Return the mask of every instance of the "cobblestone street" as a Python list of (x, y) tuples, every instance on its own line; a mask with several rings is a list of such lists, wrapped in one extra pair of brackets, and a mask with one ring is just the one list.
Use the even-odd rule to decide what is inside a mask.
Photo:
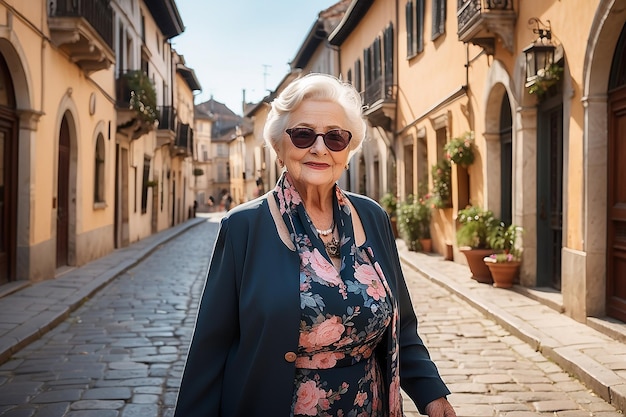
[[(16, 354), (0, 367), (0, 415), (14, 417), (171, 417), (209, 254), (218, 228), (215, 220), (202, 223), (161, 246), (143, 261), (114, 280), (70, 315), (68, 319)], [(622, 414), (544, 357), (460, 299), (408, 267), (406, 275), (420, 323), (420, 331), (452, 392), (450, 399), (460, 417), (497, 416), (516, 417), (539, 416), (575, 417), (591, 416), (616, 417)], [(420, 415), (407, 400), (405, 408), (407, 417)]]

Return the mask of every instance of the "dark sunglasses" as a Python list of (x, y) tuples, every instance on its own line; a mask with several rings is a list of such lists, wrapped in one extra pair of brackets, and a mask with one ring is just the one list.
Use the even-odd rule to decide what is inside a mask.
[(304, 127), (299, 127), (295, 128), (287, 129), (286, 132), (290, 137), (293, 144), (298, 148), (304, 149), (312, 146), (315, 142), (318, 136), (322, 136), (325, 145), (329, 150), (337, 152), (343, 150), (348, 146), (352, 136), (351, 132), (343, 129), (334, 129), (324, 133), (316, 133), (313, 129)]

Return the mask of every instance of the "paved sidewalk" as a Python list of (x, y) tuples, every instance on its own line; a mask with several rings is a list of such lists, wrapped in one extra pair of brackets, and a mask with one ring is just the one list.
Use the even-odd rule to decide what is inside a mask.
[[(626, 410), (626, 344), (623, 340), (626, 336), (626, 325), (605, 320), (593, 319), (593, 323), (599, 330), (576, 321), (559, 312), (559, 297), (523, 288), (501, 289), (471, 279), (471, 274), (465, 265), (444, 260), (441, 256), (408, 251), (402, 241), (398, 241), (401, 258), (405, 264), (457, 295), (511, 333), (530, 345), (534, 349), (578, 379), (600, 397), (622, 411)], [(541, 303), (535, 299), (545, 298)]]
[[(441, 256), (409, 252), (399, 239), (400, 254), (404, 263), (463, 299), (495, 322), (580, 380), (599, 396), (620, 410), (626, 410), (626, 325), (597, 319), (590, 319), (591, 326), (580, 323), (559, 313), (560, 303), (558, 295), (520, 288), (512, 290), (500, 289), (471, 280), (469, 269), (464, 265), (444, 260)], [(21, 288), (0, 298), (0, 363), (4, 363), (15, 352), (23, 348), (60, 323), (91, 296), (121, 273), (134, 266), (160, 245), (207, 219), (198, 217), (149, 237), (81, 267), (69, 270), (57, 278)]]

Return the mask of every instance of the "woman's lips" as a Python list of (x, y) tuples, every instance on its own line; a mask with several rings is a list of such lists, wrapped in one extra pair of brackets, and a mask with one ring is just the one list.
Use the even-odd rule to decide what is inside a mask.
[(304, 164), (312, 168), (319, 169), (327, 168), (331, 165), (324, 163), (318, 163), (312, 162), (308, 162)]

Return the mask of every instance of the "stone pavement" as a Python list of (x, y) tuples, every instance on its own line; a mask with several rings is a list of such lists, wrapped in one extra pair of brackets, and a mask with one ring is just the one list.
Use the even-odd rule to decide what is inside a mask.
[[(513, 289), (501, 289), (472, 280), (470, 271), (465, 265), (445, 260), (439, 256), (408, 251), (402, 241), (398, 241), (401, 258), (405, 264), (477, 309), (512, 335), (524, 341), (532, 351), (538, 352), (583, 383), (601, 398), (623, 412), (626, 407), (626, 325), (608, 320), (590, 319), (592, 326), (583, 324), (559, 313), (560, 305), (558, 294), (548, 291), (528, 290), (517, 286)], [(427, 317), (428, 311), (420, 313), (420, 305), (415, 305), (422, 321)]]
[[(517, 417), (544, 416), (574, 417), (591, 416), (613, 417), (625, 408), (626, 372), (626, 346), (621, 338), (623, 325), (618, 323), (595, 324), (599, 331), (570, 319), (558, 312), (558, 295), (544, 302), (535, 301), (540, 296), (530, 291), (497, 289), (471, 280), (467, 266), (443, 260), (438, 256), (406, 251), (402, 241), (398, 241), (415, 307), (420, 319), (420, 330), (453, 394), (450, 398), (462, 417), (497, 416)], [(207, 219), (197, 218), (152, 236), (82, 267), (68, 271), (55, 279), (19, 289), (0, 298), (0, 364), (25, 347), (43, 349), (36, 341), (53, 328), (86, 324), (74, 315), (83, 304), (105, 292), (103, 287), (120, 287), (113, 281), (118, 275), (133, 281), (133, 267), (165, 243)], [(36, 370), (50, 365), (50, 359), (33, 357), (23, 362), (13, 360), (2, 365), (2, 373), (11, 374), (13, 366), (20, 371), (28, 390), (40, 389), (41, 384), (52, 384), (67, 403), (82, 390), (88, 376), (105, 372), (111, 381), (90, 390), (92, 397), (73, 404), (73, 416), (143, 416), (170, 415), (165, 411), (155, 411), (155, 401), (160, 392), (154, 387), (137, 387), (124, 390), (120, 378), (138, 376), (132, 383), (152, 385), (160, 382), (146, 378), (146, 367), (116, 359), (125, 346), (113, 349), (105, 355), (110, 367), (105, 371), (101, 365), (91, 365), (92, 345), (73, 346), (71, 336), (61, 336), (52, 330), (59, 359), (70, 352), (74, 361), (90, 361), (90, 366), (73, 380), (61, 382), (51, 373), (42, 375), (35, 385), (30, 376)], [(152, 360), (172, 361), (173, 346), (163, 344), (152, 347), (133, 347), (157, 373), (149, 377), (167, 379), (164, 404), (171, 406), (175, 392), (174, 377), (158, 375), (159, 363), (148, 363)], [(63, 415), (52, 410), (55, 402), (43, 393), (39, 405), (48, 409), (36, 414), (12, 414), (42, 416)], [(148, 335), (155, 338), (171, 338), (172, 326), (156, 327)], [(173, 316), (179, 321), (184, 307), (179, 305), (180, 313), (159, 314), (160, 309), (173, 307), (171, 301), (162, 308), (145, 298), (160, 316)], [(125, 314), (129, 302), (121, 299), (111, 305), (117, 314)], [(407, 403), (407, 417), (419, 416), (412, 405)], [(595, 392), (596, 396), (567, 374), (572, 374)], [(98, 334), (100, 325), (93, 324), (85, 331)], [(97, 320), (98, 309), (81, 319)], [(111, 310), (105, 310), (99, 319), (104, 324)], [(176, 370), (181, 371), (181, 361), (179, 357), (175, 362)], [(59, 364), (62, 373), (73, 372)], [(142, 298), (139, 286), (135, 297)], [(133, 402), (128, 403), (132, 390)], [(468, 310), (466, 302), (475, 308)], [(115, 411), (124, 408), (122, 415)], [(188, 319), (184, 326), (192, 326)]]
[(0, 364), (5, 362), (11, 355), (35, 340), (67, 318), (70, 312), (75, 310), (85, 301), (120, 274), (134, 266), (162, 244), (184, 232), (193, 226), (203, 222), (207, 218), (194, 218), (156, 234), (152, 235), (125, 248), (117, 249), (108, 255), (81, 267), (69, 269), (55, 279), (43, 281), (29, 286), (22, 282), (16, 282), (2, 287), (3, 294), (0, 294)]

